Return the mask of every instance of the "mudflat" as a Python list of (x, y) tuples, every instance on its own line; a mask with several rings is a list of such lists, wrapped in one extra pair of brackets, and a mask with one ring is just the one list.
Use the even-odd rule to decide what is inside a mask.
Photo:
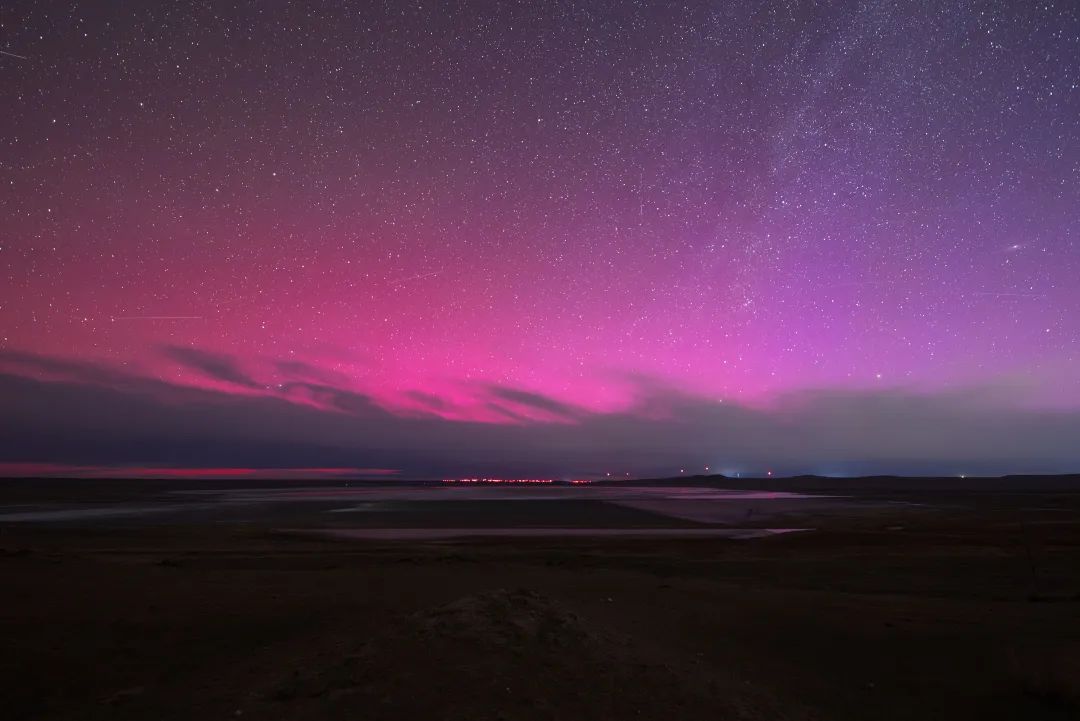
[(922, 494), (914, 504), (785, 516), (781, 524), (813, 531), (739, 539), (656, 535), (497, 536), (425, 540), (345, 539), (287, 532), (273, 522), (69, 526), (11, 523), (0, 526), (0, 568), (5, 588), (0, 611), (0, 681), (7, 719), (139, 718), (406, 719), (1074, 719), (1080, 717), (1080, 495), (1047, 491), (1023, 495)]

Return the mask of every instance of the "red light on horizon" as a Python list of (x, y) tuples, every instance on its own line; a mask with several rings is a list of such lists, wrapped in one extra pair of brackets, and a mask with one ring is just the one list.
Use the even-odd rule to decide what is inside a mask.
[(491, 478), (460, 478), (458, 479), (442, 479), (441, 483), (455, 484), (453, 483), (472, 484), (550, 484), (555, 483), (555, 479), (513, 479)]

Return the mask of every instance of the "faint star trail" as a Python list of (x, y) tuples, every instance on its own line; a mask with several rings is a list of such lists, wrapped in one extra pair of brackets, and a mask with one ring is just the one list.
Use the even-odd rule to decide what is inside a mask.
[(417, 275), (390, 281), (389, 284), (392, 287), (413, 281), (441, 275), (442, 273), (438, 271)]
[(974, 291), (968, 295), (999, 297), (1020, 297), (1041, 298), (1045, 298), (1047, 294), (1039, 293), (1013, 292)]
[(111, 320), (135, 320), (158, 321), (198, 320), (205, 318), (202, 316), (114, 316)]

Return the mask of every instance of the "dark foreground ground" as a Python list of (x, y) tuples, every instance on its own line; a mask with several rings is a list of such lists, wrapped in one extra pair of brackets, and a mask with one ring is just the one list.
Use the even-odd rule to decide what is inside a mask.
[(6, 719), (920, 719), (1080, 719), (1080, 496), (1068, 493), (943, 496), (938, 504), (796, 520), (814, 532), (745, 541), (714, 539), (511, 539), (413, 544), (333, 541), (289, 535), (261, 525), (140, 526), (88, 529), (11, 525), (0, 527), (0, 691)]

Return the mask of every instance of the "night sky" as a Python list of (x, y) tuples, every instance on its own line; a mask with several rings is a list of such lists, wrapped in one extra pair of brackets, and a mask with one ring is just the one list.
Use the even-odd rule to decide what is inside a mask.
[(405, 476), (474, 473), (589, 475), (723, 471), (952, 473), (1080, 470), (1080, 6), (1075, 1), (505, 2), (12, 2), (0, 8), (0, 394), (0, 464), (11, 473), (82, 467), (342, 468)]

